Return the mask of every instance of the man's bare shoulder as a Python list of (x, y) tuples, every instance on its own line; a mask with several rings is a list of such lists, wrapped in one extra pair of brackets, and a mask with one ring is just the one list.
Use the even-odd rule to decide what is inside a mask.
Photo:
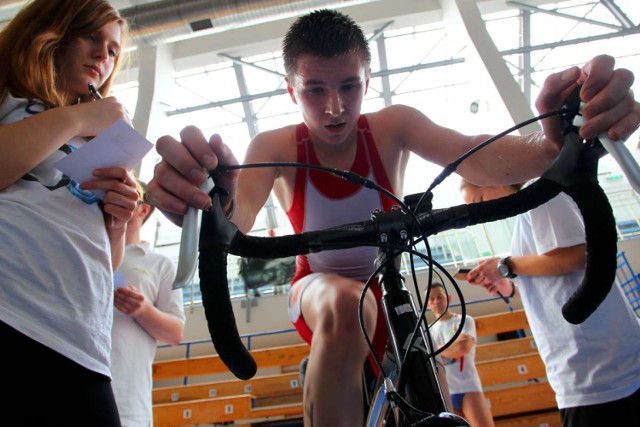
[(418, 110), (416, 108), (401, 104), (396, 104), (384, 108), (376, 112), (366, 114), (369, 122), (374, 123), (384, 122), (391, 126), (395, 124), (402, 125), (408, 121), (418, 118), (425, 120), (426, 116)]
[(290, 161), (291, 152), (295, 152), (296, 142), (296, 126), (293, 125), (265, 131), (258, 133), (251, 142), (246, 155), (260, 155), (260, 157), (266, 156), (274, 160)]
[(295, 124), (290, 126), (285, 126), (280, 128), (262, 131), (253, 138), (252, 144), (257, 142), (261, 144), (286, 144), (287, 142), (291, 143), (291, 141), (295, 142), (296, 128)]
[(379, 147), (382, 145), (388, 145), (395, 148), (410, 149), (410, 147), (406, 146), (407, 142), (417, 139), (417, 135), (431, 134), (434, 129), (434, 124), (430, 119), (417, 109), (406, 105), (392, 105), (385, 108), (374, 113), (366, 114), (370, 128)]

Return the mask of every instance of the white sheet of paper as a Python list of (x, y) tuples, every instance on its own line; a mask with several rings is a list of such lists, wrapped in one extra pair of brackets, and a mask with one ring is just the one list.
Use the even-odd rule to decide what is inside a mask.
[[(55, 166), (66, 175), (79, 183), (85, 182), (97, 179), (93, 174), (94, 169), (109, 167), (122, 167), (129, 170), (139, 163), (154, 145), (146, 139), (125, 122), (120, 120), (80, 148), (57, 162)], [(100, 190), (92, 190), (96, 197), (103, 199), (105, 191)]]
[(122, 288), (126, 286), (125, 280), (123, 274), (119, 272), (115, 272), (114, 275), (114, 289)]

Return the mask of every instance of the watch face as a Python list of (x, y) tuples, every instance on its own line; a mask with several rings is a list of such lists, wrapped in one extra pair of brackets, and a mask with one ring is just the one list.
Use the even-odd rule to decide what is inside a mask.
[(510, 270), (504, 259), (501, 259), (498, 263), (497, 268), (500, 275), (505, 278), (509, 276)]

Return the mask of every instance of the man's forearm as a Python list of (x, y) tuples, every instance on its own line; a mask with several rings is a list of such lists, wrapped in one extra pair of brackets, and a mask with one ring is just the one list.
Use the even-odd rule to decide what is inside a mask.
[(184, 325), (180, 318), (172, 314), (163, 312), (152, 305), (148, 304), (147, 308), (139, 313), (135, 318), (139, 325), (151, 336), (155, 339), (172, 345), (176, 345), (180, 343), (183, 337), (184, 329)]

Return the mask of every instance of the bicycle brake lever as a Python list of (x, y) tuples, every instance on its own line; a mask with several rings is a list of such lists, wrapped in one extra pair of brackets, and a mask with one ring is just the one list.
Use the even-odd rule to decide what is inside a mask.
[[(200, 210), (190, 206), (187, 211), (184, 217), (182, 227), (177, 270), (176, 276), (171, 289), (177, 289), (186, 287), (195, 272), (198, 255), (199, 232), (201, 215)], [(212, 179), (208, 178), (199, 188), (208, 194), (214, 186)]]
[[(614, 141), (604, 132), (594, 139), (600, 142), (600, 143), (619, 165), (631, 185), (636, 192), (640, 194), (640, 167), (622, 140)], [(565, 102), (564, 109), (562, 116), (567, 126), (577, 130), (584, 124), (584, 118), (582, 115), (582, 109), (584, 105), (580, 98), (579, 94), (582, 86), (580, 84), (570, 95)]]

